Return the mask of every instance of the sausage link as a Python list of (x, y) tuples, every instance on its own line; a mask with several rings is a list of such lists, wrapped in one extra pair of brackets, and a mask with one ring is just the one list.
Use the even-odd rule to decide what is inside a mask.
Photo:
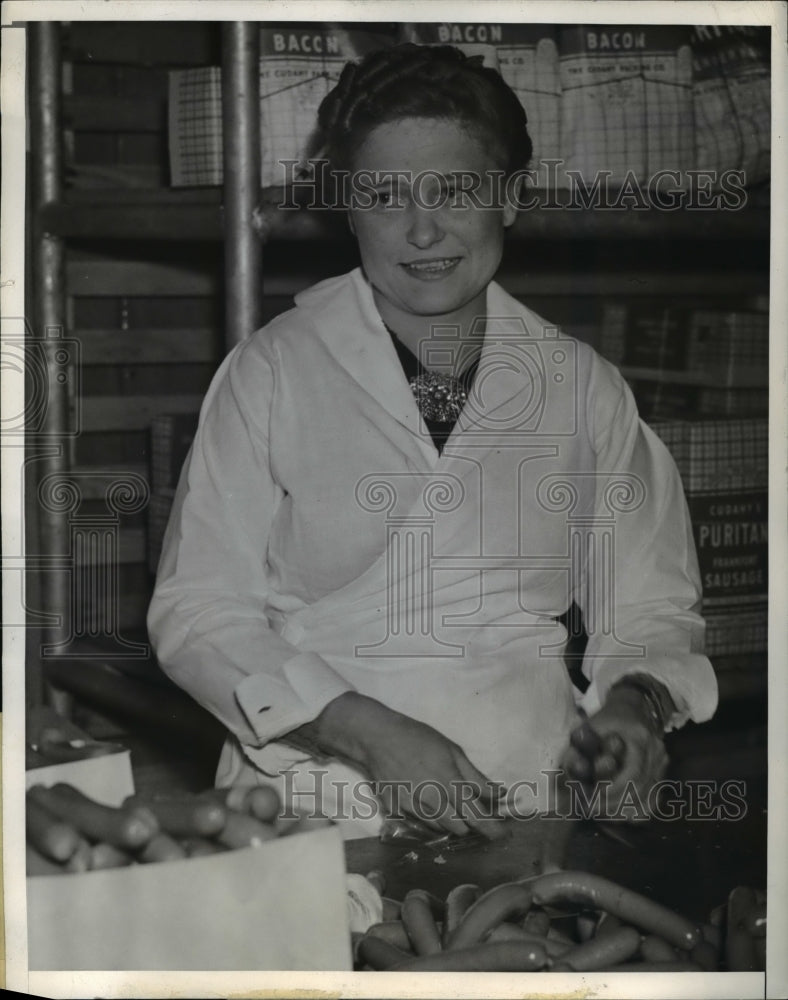
[(597, 922), (594, 937), (598, 940), (610, 935), (618, 930), (624, 925), (622, 921), (612, 914), (607, 912), (602, 912)]
[(70, 873), (83, 873), (90, 870), (92, 859), (91, 848), (87, 841), (82, 840), (78, 848), (65, 864), (65, 870)]
[(531, 889), (517, 883), (504, 883), (488, 891), (469, 907), (455, 931), (449, 935), (447, 948), (453, 950), (477, 943), (494, 927), (507, 920), (524, 916), (530, 908), (533, 900)]
[(399, 949), (381, 938), (367, 934), (360, 941), (358, 947), (359, 962), (370, 966), (376, 970), (388, 969), (408, 960), (411, 956), (406, 952)]
[(26, 844), (26, 873), (28, 877), (32, 876), (55, 875), (65, 874), (66, 870), (64, 866), (53, 861), (36, 850), (31, 844)]
[(65, 862), (72, 856), (79, 846), (82, 839), (72, 825), (68, 824), (46, 809), (34, 796), (28, 795), (26, 803), (26, 834), (28, 842), (38, 853), (55, 862)]
[(263, 823), (251, 816), (241, 812), (228, 811), (224, 827), (216, 836), (219, 843), (231, 849), (235, 849), (260, 846), (261, 844), (277, 837), (276, 830), (271, 826)]
[(646, 932), (658, 935), (683, 950), (690, 950), (701, 938), (701, 932), (697, 926), (669, 909), (637, 893), (599, 876), (583, 872), (563, 871), (543, 875), (528, 883), (537, 904), (548, 905), (563, 902), (584, 905), (606, 911), (624, 922), (635, 926)]
[(538, 944), (543, 948), (550, 959), (559, 958), (565, 955), (574, 945), (567, 945), (543, 936), (528, 933), (519, 925), (504, 921), (488, 933), (483, 942), (510, 941), (518, 941), (531, 944)]
[(642, 940), (640, 946), (640, 955), (645, 962), (653, 963), (666, 962), (675, 962), (677, 959), (677, 953), (673, 946), (662, 938), (656, 935), (647, 935)]
[(638, 950), (640, 943), (640, 935), (634, 927), (621, 927), (601, 939), (595, 938), (577, 946), (563, 955), (560, 964), (569, 966), (573, 971), (593, 971), (602, 967), (625, 962)]
[(38, 803), (72, 825), (87, 838), (95, 842), (104, 842), (122, 849), (134, 850), (140, 848), (159, 831), (154, 818), (140, 810), (115, 809), (94, 801), (72, 786), (65, 784), (57, 784), (49, 788), (37, 786), (28, 792)]
[(281, 804), (279, 796), (275, 789), (269, 786), (261, 785), (250, 788), (247, 793), (245, 804), (245, 809), (258, 820), (268, 823), (273, 823), (279, 814), (281, 808)]
[(192, 837), (182, 840), (181, 844), (189, 858), (209, 856), (224, 852), (228, 849), (216, 841), (203, 838)]
[(445, 951), (408, 960), (391, 967), (391, 971), (456, 972), (476, 971), (491, 972), (511, 972), (534, 971), (546, 968), (547, 956), (541, 943), (524, 943), (512, 941), (500, 941), (473, 945), (459, 949)]
[(131, 796), (124, 801), (125, 808), (145, 808), (153, 814), (162, 830), (174, 837), (206, 836), (211, 837), (220, 832), (226, 822), (227, 810), (220, 803), (198, 798), (174, 798), (160, 799)]
[(721, 928), (710, 923), (704, 923), (701, 927), (702, 934), (705, 941), (712, 945), (718, 955), (719, 955), (722, 949), (722, 933)]
[(475, 884), (461, 884), (454, 887), (448, 894), (446, 898), (443, 931), (443, 947), (447, 946), (449, 938), (455, 931), (468, 908), (479, 899), (482, 894), (481, 888)]
[(705, 940), (701, 940), (689, 953), (690, 960), (697, 963), (702, 968), (707, 971), (716, 971), (719, 965), (718, 954), (713, 946)]
[(125, 867), (133, 864), (133, 859), (130, 854), (108, 843), (96, 843), (90, 847), (90, 870), (104, 870)]
[(758, 961), (754, 946), (754, 940), (747, 927), (751, 912), (758, 903), (754, 890), (744, 886), (738, 886), (732, 890), (728, 897), (727, 916), (727, 931), (725, 939), (725, 952), (727, 971), (755, 971)]
[(366, 934), (383, 940), (406, 953), (412, 950), (411, 942), (402, 920), (393, 920), (391, 921), (385, 921), (372, 925), (367, 929)]
[(442, 950), (441, 939), (427, 894), (421, 890), (416, 889), (407, 893), (402, 904), (401, 919), (414, 951), (419, 955), (429, 955)]
[[(701, 967), (692, 961), (659, 962), (655, 963), (649, 962), (627, 962), (595, 969), (596, 972), (651, 973), (702, 972)], [(557, 964), (553, 966), (553, 971), (559, 971), (568, 972), (573, 971), (569, 966)]]
[(187, 856), (185, 848), (175, 840), (168, 833), (159, 833), (151, 839), (139, 855), (139, 860), (144, 863), (168, 862), (182, 859)]
[(527, 932), (539, 936), (546, 936), (550, 929), (550, 918), (544, 911), (536, 909), (531, 909), (525, 916), (522, 922), (522, 927)]

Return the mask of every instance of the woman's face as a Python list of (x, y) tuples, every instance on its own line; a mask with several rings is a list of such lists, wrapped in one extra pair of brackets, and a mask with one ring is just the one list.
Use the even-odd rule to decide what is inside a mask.
[[(357, 239), (364, 268), (384, 320), (394, 326), (403, 313), (412, 316), (455, 318), (465, 317), (476, 308), (483, 314), (486, 288), (498, 268), (502, 254), (504, 229), (513, 223), (517, 210), (495, 194), (505, 185), (491, 176), (490, 171), (502, 172), (491, 150), (455, 120), (408, 118), (376, 127), (355, 154), (353, 166), (357, 205), (350, 207), (350, 225)], [(461, 193), (475, 184), (474, 198)], [(456, 186), (460, 172), (464, 177), (457, 195)]]

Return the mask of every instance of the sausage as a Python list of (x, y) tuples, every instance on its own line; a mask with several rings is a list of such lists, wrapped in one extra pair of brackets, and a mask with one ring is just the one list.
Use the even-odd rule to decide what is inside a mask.
[(594, 937), (598, 940), (607, 936), (621, 928), (624, 924), (615, 916), (607, 912), (602, 912), (597, 921)]
[(224, 846), (233, 849), (261, 846), (264, 842), (277, 838), (277, 832), (272, 826), (263, 823), (251, 816), (238, 812), (228, 811), (225, 824), (221, 831), (216, 835), (216, 839)]
[(702, 934), (705, 941), (713, 946), (718, 955), (722, 950), (722, 932), (720, 927), (709, 923), (704, 923), (701, 927)]
[(80, 844), (78, 848), (65, 864), (65, 870), (70, 873), (83, 873), (90, 870), (92, 860), (91, 847), (84, 839)]
[(203, 857), (225, 852), (228, 849), (218, 842), (202, 838), (193, 837), (182, 840), (181, 844), (185, 851), (188, 857)]
[(753, 938), (747, 927), (751, 912), (757, 904), (755, 893), (751, 888), (740, 886), (733, 889), (728, 897), (727, 916), (727, 931), (725, 939), (725, 952), (727, 971), (755, 971), (758, 964), (758, 959), (755, 951)]
[(108, 843), (96, 843), (91, 846), (90, 851), (90, 870), (102, 870), (111, 869), (128, 866), (133, 863), (133, 858), (126, 852), (119, 849)]
[(370, 966), (376, 970), (388, 969), (408, 960), (411, 956), (406, 952), (402, 951), (381, 938), (367, 934), (361, 940), (358, 947), (359, 961)]
[(398, 948), (406, 953), (412, 950), (410, 939), (404, 925), (401, 920), (390, 920), (371, 925), (367, 930), (366, 934), (377, 937)]
[(383, 921), (388, 921), (399, 920), (401, 916), (401, 902), (385, 896), (382, 899), (382, 915)]
[(593, 766), (594, 780), (601, 781), (611, 779), (618, 774), (621, 766), (619, 762), (613, 754), (606, 751), (599, 754), (594, 761)]
[(240, 785), (217, 789), (211, 789), (203, 793), (203, 797), (210, 799), (218, 799), (220, 803), (228, 809), (239, 812), (247, 812), (247, 796), (252, 787)]
[(486, 935), (484, 942), (507, 941), (517, 941), (534, 944), (538, 944), (543, 948), (550, 959), (562, 957), (569, 950), (576, 946), (562, 943), (540, 935), (530, 934), (516, 924), (505, 921), (494, 928)]
[(269, 786), (261, 785), (249, 789), (246, 796), (245, 810), (261, 822), (273, 823), (279, 814), (281, 808), (281, 804), (279, 796), (275, 789)]
[(546, 936), (550, 929), (550, 918), (545, 912), (537, 909), (531, 909), (525, 916), (522, 923), (522, 927), (527, 932), (539, 936)]
[(402, 903), (401, 918), (405, 930), (415, 952), (419, 955), (428, 955), (442, 951), (441, 938), (434, 918), (430, 901), (426, 892), (416, 889), (407, 893)]
[(447, 948), (453, 950), (477, 943), (495, 926), (513, 917), (522, 917), (530, 909), (533, 899), (531, 890), (517, 883), (505, 883), (488, 891), (468, 908), (455, 931), (448, 937)]
[(623, 762), (626, 755), (626, 743), (619, 733), (612, 732), (605, 735), (602, 740), (604, 751), (612, 755), (620, 766)]
[(139, 860), (144, 863), (168, 862), (182, 859), (186, 857), (186, 849), (168, 834), (161, 832), (152, 838), (139, 854)]
[(595, 938), (577, 946), (562, 956), (561, 963), (574, 971), (592, 971), (607, 966), (624, 962), (638, 951), (640, 943), (640, 933), (634, 928), (625, 926), (612, 931), (601, 939)]
[(574, 871), (564, 871), (543, 875), (528, 883), (533, 894), (534, 902), (540, 905), (550, 905), (560, 902), (569, 902), (603, 910), (646, 932), (658, 935), (677, 947), (689, 951), (702, 938), (700, 929), (684, 917), (645, 897), (597, 875)]
[(53, 875), (65, 874), (66, 869), (61, 865), (51, 860), (40, 853), (32, 845), (26, 844), (26, 873), (28, 877), (32, 876)]
[[(644, 973), (649, 972), (664, 973), (687, 972), (699, 972), (704, 971), (695, 963), (686, 959), (686, 961), (660, 962), (655, 963), (647, 962), (627, 962), (595, 969), (596, 972), (605, 972)], [(553, 965), (553, 971), (569, 972), (573, 971), (569, 966), (563, 963)]]
[(154, 817), (137, 810), (116, 809), (97, 803), (72, 786), (60, 783), (48, 788), (37, 786), (28, 792), (42, 806), (73, 825), (82, 835), (95, 842), (104, 842), (123, 849), (133, 850), (140, 848), (159, 831)]
[(558, 928), (555, 924), (551, 924), (546, 935), (546, 939), (568, 947), (573, 947), (576, 943), (574, 940)]
[(720, 928), (725, 926), (727, 918), (727, 902), (715, 907), (711, 912), (709, 920), (710, 924), (715, 927)]
[(285, 836), (289, 836), (301, 833), (307, 833), (333, 826), (333, 821), (325, 816), (314, 814), (308, 814), (300, 817), (294, 822), (287, 825), (283, 828), (275, 828), (271, 825), (270, 829), (274, 830), (274, 835)]
[(131, 796), (124, 801), (124, 808), (145, 808), (153, 814), (162, 830), (175, 837), (205, 836), (210, 837), (220, 832), (226, 822), (227, 810), (220, 803), (197, 798), (143, 798), (139, 796)]
[(530, 934), (517, 924), (505, 921), (495, 927), (485, 936), (484, 940), (492, 942), (497, 941), (532, 941), (536, 940), (541, 944), (545, 944), (545, 939), (541, 936)]
[(446, 947), (449, 938), (455, 931), (468, 908), (479, 899), (482, 894), (481, 888), (475, 884), (460, 884), (453, 888), (446, 896), (443, 931), (443, 946)]
[(280, 817), (281, 801), (275, 789), (266, 785), (236, 785), (223, 788), (213, 788), (201, 793), (199, 798), (211, 802), (216, 803), (229, 810), (250, 815), (264, 823), (272, 823), (279, 819), (283, 819), (283, 830), (296, 823), (302, 817), (291, 814), (285, 817)]
[(38, 853), (55, 862), (65, 862), (75, 853), (82, 839), (72, 825), (64, 822), (43, 807), (35, 797), (28, 794), (26, 804), (26, 834), (28, 842)]
[(597, 756), (603, 749), (603, 741), (591, 724), (587, 718), (583, 718), (580, 724), (574, 729), (570, 735), (570, 743), (587, 758), (591, 760)]
[(463, 948), (413, 958), (391, 967), (391, 971), (438, 972), (444, 971), (457, 972), (474, 971), (507, 972), (536, 971), (544, 968), (547, 963), (547, 956), (541, 943), (530, 943), (510, 941), (500, 941), (478, 944)]
[(581, 943), (591, 939), (595, 934), (597, 925), (597, 921), (595, 917), (587, 913), (579, 913), (576, 919), (576, 929), (577, 935)]
[(640, 944), (640, 955), (645, 962), (653, 963), (666, 962), (675, 962), (677, 959), (677, 952), (669, 943), (662, 938), (656, 935), (647, 935), (642, 940)]
[(756, 901), (750, 911), (746, 923), (746, 927), (752, 937), (765, 937), (767, 930), (767, 914), (765, 901), (760, 902)]
[(690, 960), (701, 966), (701, 968), (707, 971), (716, 971), (719, 965), (718, 958), (718, 954), (715, 948), (704, 939), (694, 946), (689, 954)]

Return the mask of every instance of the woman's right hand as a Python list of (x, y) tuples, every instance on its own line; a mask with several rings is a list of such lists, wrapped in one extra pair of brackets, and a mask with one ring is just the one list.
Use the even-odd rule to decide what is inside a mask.
[(354, 692), (348, 692), (331, 701), (314, 721), (296, 732), (304, 734), (323, 751), (361, 767), (375, 783), (378, 796), (390, 815), (405, 812), (441, 830), (460, 836), (474, 830), (493, 840), (503, 834), (503, 824), (496, 812), (499, 789), (471, 763), (461, 748), (432, 727), (391, 709), (377, 701)]

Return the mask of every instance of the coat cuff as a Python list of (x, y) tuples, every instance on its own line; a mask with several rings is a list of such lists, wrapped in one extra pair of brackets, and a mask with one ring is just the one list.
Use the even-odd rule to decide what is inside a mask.
[(595, 674), (594, 680), (579, 702), (589, 716), (600, 710), (604, 704), (610, 689), (627, 675), (638, 674), (650, 676), (664, 685), (677, 709), (665, 723), (665, 732), (682, 727), (690, 719), (697, 723), (707, 721), (713, 716), (718, 704), (718, 687), (713, 667), (707, 658), (699, 654), (688, 654), (680, 659), (668, 656), (648, 658), (644, 660), (607, 661)]
[(282, 670), (285, 679), (273, 677), (265, 672), (247, 676), (235, 689), (235, 698), (261, 746), (315, 719), (326, 705), (341, 695), (355, 689), (319, 656), (312, 652), (299, 654), (284, 663)]

